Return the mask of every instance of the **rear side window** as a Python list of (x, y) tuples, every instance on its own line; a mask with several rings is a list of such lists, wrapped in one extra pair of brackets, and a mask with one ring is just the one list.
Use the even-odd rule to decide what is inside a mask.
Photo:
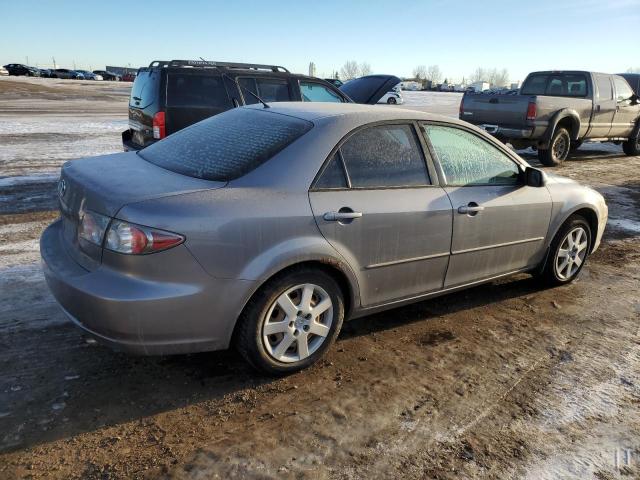
[(144, 108), (155, 102), (158, 97), (160, 80), (160, 72), (156, 70), (150, 70), (146, 71), (140, 71), (133, 84), (130, 96), (130, 106), (138, 108)]
[(411, 125), (381, 125), (363, 129), (351, 136), (340, 149), (353, 188), (374, 188), (414, 186), (421, 186), (430, 184), (425, 161)]
[(149, 146), (139, 152), (142, 158), (158, 166), (174, 172), (196, 178), (220, 181), (228, 181), (242, 176), (258, 167), (295, 140), (311, 129), (313, 124), (307, 121), (288, 116), (251, 109), (237, 108), (209, 118), (169, 136), (163, 140)]
[(348, 186), (341, 158), (340, 159), (340, 154), (338, 151), (329, 162), (316, 183), (314, 188), (323, 189), (347, 188)]
[(613, 100), (613, 91), (611, 82), (609, 76), (599, 75), (596, 78), (597, 87), (598, 91), (598, 100)]
[(266, 102), (274, 102), (291, 101), (291, 96), (288, 82), (284, 79), (272, 78), (239, 78), (238, 81), (243, 88), (242, 94), (246, 104), (253, 104), (258, 103), (258, 99), (247, 93), (245, 88), (256, 94)]
[(218, 76), (203, 75), (173, 72), (169, 72), (167, 80), (167, 107), (216, 107), (223, 108), (233, 106), (223, 83), (222, 77)]

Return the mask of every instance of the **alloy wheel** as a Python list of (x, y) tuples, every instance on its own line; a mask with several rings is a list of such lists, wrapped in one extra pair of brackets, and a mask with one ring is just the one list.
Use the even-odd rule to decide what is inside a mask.
[(285, 363), (297, 362), (305, 359), (316, 352), (328, 337), (333, 319), (333, 305), (330, 295), (321, 287), (314, 284), (299, 284), (287, 290), (277, 297), (269, 308), (263, 321), (262, 332), (262, 340), (267, 353), (277, 361)]
[(556, 138), (556, 140), (552, 146), (554, 158), (558, 160), (563, 160), (566, 158), (569, 148), (569, 143), (564, 135), (561, 135)]
[(567, 234), (560, 245), (555, 260), (555, 267), (557, 276), (562, 280), (567, 280), (574, 276), (584, 262), (587, 252), (588, 240), (587, 233), (583, 227), (576, 227)]

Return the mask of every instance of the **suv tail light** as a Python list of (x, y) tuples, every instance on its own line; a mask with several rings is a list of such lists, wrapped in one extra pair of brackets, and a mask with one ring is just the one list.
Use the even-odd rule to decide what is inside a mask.
[(114, 219), (111, 224), (107, 232), (104, 247), (108, 249), (119, 253), (136, 255), (152, 253), (168, 249), (178, 245), (184, 241), (184, 237), (180, 235), (173, 233), (133, 224), (119, 220)]
[(536, 119), (537, 111), (537, 106), (535, 102), (529, 102), (528, 104), (526, 120), (531, 121), (535, 120)]
[(161, 111), (155, 114), (153, 118), (153, 135), (154, 139), (160, 139), (165, 138), (166, 134), (165, 121), (165, 112)]

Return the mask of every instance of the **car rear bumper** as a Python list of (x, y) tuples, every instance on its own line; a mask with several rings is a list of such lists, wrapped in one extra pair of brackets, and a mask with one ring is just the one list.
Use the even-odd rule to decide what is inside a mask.
[(159, 262), (161, 275), (166, 275), (167, 279), (147, 278), (122, 273), (103, 265), (93, 271), (87, 271), (74, 261), (68, 253), (61, 232), (61, 222), (57, 221), (46, 229), (41, 238), (40, 245), (44, 274), (50, 290), (69, 318), (86, 332), (100, 342), (118, 350), (134, 354), (155, 355), (186, 353), (224, 349), (228, 347), (236, 320), (254, 287), (253, 281), (214, 279), (203, 270), (184, 245), (146, 257), (166, 255)]

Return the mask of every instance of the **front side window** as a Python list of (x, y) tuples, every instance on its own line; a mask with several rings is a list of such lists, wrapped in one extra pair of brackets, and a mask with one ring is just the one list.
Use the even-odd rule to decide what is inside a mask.
[(450, 186), (493, 185), (514, 185), (518, 183), (520, 170), (515, 162), (497, 148), (479, 136), (465, 130), (452, 127), (436, 125), (425, 125), (424, 129), (431, 143), (444, 172), (446, 184)]
[(412, 126), (408, 125), (380, 125), (366, 128), (355, 133), (341, 146), (340, 150), (353, 188), (379, 188), (429, 185), (430, 183), (424, 159)]
[(629, 85), (627, 81), (620, 77), (614, 77), (614, 82), (616, 90), (616, 97), (617, 103), (628, 102), (633, 94), (633, 92)]
[(331, 90), (327, 87), (315, 82), (300, 82), (301, 94), (303, 101), (318, 102), (329, 102), (342, 103), (343, 99), (336, 93)]
[(238, 79), (239, 84), (243, 87), (242, 94), (246, 105), (258, 103), (258, 99), (246, 92), (248, 90), (256, 94), (266, 102), (282, 102), (291, 100), (289, 85), (286, 80), (277, 78), (261, 78), (245, 77)]

